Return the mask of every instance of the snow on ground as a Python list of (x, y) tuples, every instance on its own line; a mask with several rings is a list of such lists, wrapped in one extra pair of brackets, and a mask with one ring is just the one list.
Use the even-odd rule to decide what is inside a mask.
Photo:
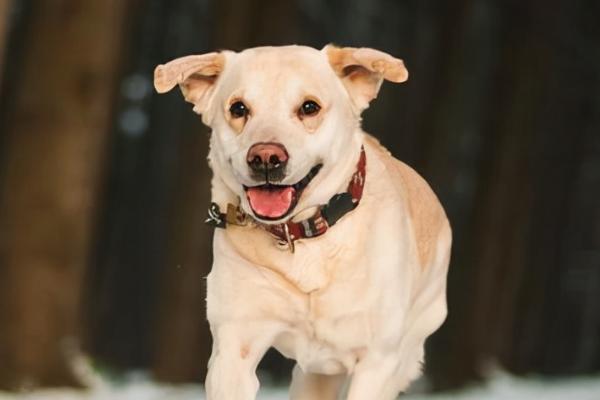
[(600, 376), (556, 379), (544, 378), (532, 378), (528, 379), (512, 377), (506, 374), (496, 373), (493, 379), (484, 385), (465, 389), (459, 392), (443, 393), (432, 395), (422, 395), (406, 396), (405, 400), (600, 400)]
[[(504, 374), (497, 374), (488, 384), (463, 390), (459, 392), (430, 395), (407, 395), (402, 397), (403, 400), (577, 400), (600, 400), (600, 376), (594, 377), (563, 379), (527, 379), (517, 378)], [(94, 390), (86, 391), (78, 391), (66, 389), (51, 389), (19, 394), (11, 394), (0, 392), (0, 400), (200, 400), (204, 399), (202, 388), (196, 385), (174, 386), (157, 385), (145, 380), (136, 380), (126, 384), (112, 386), (108, 384), (96, 385)], [(258, 400), (287, 400), (286, 389), (261, 389)]]

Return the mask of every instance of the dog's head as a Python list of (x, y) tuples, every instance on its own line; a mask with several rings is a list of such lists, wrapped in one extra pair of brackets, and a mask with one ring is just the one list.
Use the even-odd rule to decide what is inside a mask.
[(383, 79), (401, 83), (409, 77), (402, 61), (382, 52), (367, 48), (341, 48), (326, 46), (322, 51), (302, 46), (252, 48), (239, 53), (228, 51), (183, 57), (157, 67), (155, 71), (155, 87), (161, 94), (178, 85), (187, 101), (194, 105), (194, 111), (202, 115), (203, 122), (212, 128), (210, 162), (217, 181), (234, 195), (240, 198), (242, 208), (257, 219), (267, 223), (281, 222), (302, 209), (325, 203), (335, 193), (344, 189), (353, 157), (358, 154), (360, 143), (360, 114), (376, 96)]

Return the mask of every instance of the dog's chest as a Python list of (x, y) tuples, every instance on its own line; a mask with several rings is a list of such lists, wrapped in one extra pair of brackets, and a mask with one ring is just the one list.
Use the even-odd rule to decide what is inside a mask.
[(260, 269), (265, 273), (274, 297), (284, 301), (265, 300), (264, 309), (269, 310), (269, 317), (284, 323), (286, 327), (277, 337), (274, 346), (286, 356), (295, 359), (304, 370), (329, 374), (351, 372), (372, 339), (373, 327), (377, 325), (378, 292), (370, 282), (378, 272), (376, 266), (371, 264), (361, 236), (352, 236), (353, 240), (347, 240), (340, 229), (324, 237), (298, 242), (294, 255), (281, 250), (272, 250), (273, 246), (253, 246), (253, 252), (244, 253), (244, 257), (254, 263), (264, 265), (267, 269)]
[(369, 292), (359, 277), (346, 280), (339, 279), (329, 283), (326, 289), (320, 289), (308, 294), (304, 309), (296, 309), (292, 311), (296, 317), (291, 321), (289, 329), (282, 333), (275, 344), (276, 348), (289, 357), (294, 358), (305, 371), (330, 374), (351, 372), (355, 364), (365, 351), (372, 338), (374, 306), (369, 300)]

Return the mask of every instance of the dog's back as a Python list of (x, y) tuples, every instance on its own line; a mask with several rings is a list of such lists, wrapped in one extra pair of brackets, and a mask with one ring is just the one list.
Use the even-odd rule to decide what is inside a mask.
[(378, 157), (381, 162), (385, 165), (386, 169), (394, 183), (404, 189), (406, 206), (410, 214), (420, 264), (422, 268), (427, 268), (434, 256), (440, 233), (445, 226), (449, 228), (449, 224), (443, 208), (434, 192), (423, 178), (411, 167), (393, 157), (387, 149), (378, 142), (380, 141), (369, 135), (365, 135), (365, 142)]

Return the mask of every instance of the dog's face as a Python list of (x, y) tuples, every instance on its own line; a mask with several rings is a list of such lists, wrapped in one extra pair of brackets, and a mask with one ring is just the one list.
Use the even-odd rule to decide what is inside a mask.
[(179, 84), (186, 100), (194, 104), (194, 109), (212, 129), (210, 160), (213, 171), (229, 190), (240, 198), (242, 208), (257, 219), (267, 223), (281, 222), (302, 209), (325, 203), (338, 189), (343, 177), (336, 173), (356, 143), (359, 134), (360, 114), (376, 96), (383, 78), (400, 83), (408, 78), (403, 62), (384, 53), (370, 49), (338, 48), (328, 46), (321, 50), (300, 46), (252, 48), (236, 54), (228, 51), (180, 58), (157, 68), (155, 72), (155, 88), (164, 93)]

